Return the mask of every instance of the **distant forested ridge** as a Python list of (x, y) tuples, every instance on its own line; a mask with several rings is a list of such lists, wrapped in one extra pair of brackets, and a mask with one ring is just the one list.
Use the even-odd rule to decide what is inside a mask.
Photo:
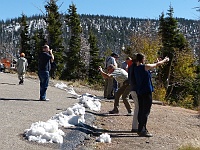
[[(97, 15), (85, 15), (81, 14), (80, 17), (81, 24), (83, 35), (82, 33), (82, 37), (87, 40), (89, 37), (89, 31), (91, 30), (97, 38), (98, 42), (98, 47), (100, 50), (100, 56), (103, 56), (103, 52), (109, 49), (120, 54), (123, 46), (130, 46), (130, 38), (134, 32), (140, 33), (147, 32), (152, 36), (158, 32), (159, 20), (153, 19), (144, 19), (134, 18), (120, 17)], [(13, 55), (15, 55), (19, 52), (20, 48), (20, 21), (21, 17), (15, 18), (10, 20), (4, 21), (0, 21), (0, 45), (4, 47), (9, 50), (10, 49), (14, 49), (16, 50)], [(199, 38), (200, 32), (199, 34), (200, 21), (196, 20), (190, 20), (182, 18), (176, 18), (178, 21), (178, 26), (180, 30), (189, 42), (192, 48), (197, 55), (199, 55)], [(29, 35), (32, 36), (37, 30), (42, 29), (46, 32), (46, 23), (43, 16), (38, 15), (36, 16), (28, 17), (27, 22), (29, 26)], [(63, 45), (67, 51), (70, 34), (70, 28), (66, 25), (66, 21), (64, 15), (62, 15), (63, 31), (63, 35), (64, 41)]]

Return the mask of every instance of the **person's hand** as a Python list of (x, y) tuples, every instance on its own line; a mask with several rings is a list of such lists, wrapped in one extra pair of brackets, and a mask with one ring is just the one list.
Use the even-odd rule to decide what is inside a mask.
[(101, 66), (99, 66), (98, 70), (99, 68), (99, 72), (100, 70), (102, 73), (103, 70)]
[(53, 50), (51, 48), (50, 50), (49, 48), (49, 52), (51, 55)]
[(169, 57), (165, 57), (164, 59), (166, 63), (167, 62), (169, 61)]

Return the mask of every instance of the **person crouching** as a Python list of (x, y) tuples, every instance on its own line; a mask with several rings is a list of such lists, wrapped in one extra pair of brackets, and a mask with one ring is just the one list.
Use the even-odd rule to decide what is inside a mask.
[(123, 102), (128, 112), (128, 115), (132, 115), (132, 109), (130, 104), (128, 100), (128, 99), (130, 92), (130, 87), (128, 79), (128, 74), (124, 69), (115, 67), (115, 66), (111, 64), (107, 68), (108, 73), (105, 73), (100, 65), (99, 70), (103, 78), (115, 78), (117, 82), (119, 82), (121, 86), (120, 87), (116, 93), (114, 103), (114, 109), (111, 111), (108, 112), (111, 114), (118, 114), (119, 112), (119, 100), (122, 95)]

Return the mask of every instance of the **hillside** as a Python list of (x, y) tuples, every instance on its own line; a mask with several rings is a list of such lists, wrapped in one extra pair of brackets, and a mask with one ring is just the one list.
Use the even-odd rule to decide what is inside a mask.
[[(153, 35), (158, 31), (159, 24), (159, 20), (149, 19), (130, 18), (120, 17), (92, 15), (80, 15), (81, 24), (83, 32), (82, 39), (85, 41), (83, 45), (87, 45), (88, 33), (90, 29), (92, 30), (97, 37), (98, 41), (98, 45), (100, 50), (100, 56), (103, 56), (103, 52), (108, 49), (109, 49), (120, 54), (123, 46), (127, 46), (130, 45), (130, 38), (133, 33), (136, 32), (142, 33), (147, 32)], [(3, 46), (14, 55), (20, 50), (19, 41), (20, 43), (20, 17), (15, 19), (4, 21), (0, 21), (0, 44)], [(199, 25), (200, 21), (194, 20), (189, 20), (181, 18), (177, 18), (178, 22), (178, 26), (180, 30), (185, 36), (189, 42), (193, 50), (198, 54), (199, 48), (197, 45), (199, 41)], [(46, 23), (43, 18), (43, 16), (34, 16), (27, 19), (29, 26), (29, 34), (32, 36), (37, 29), (43, 29), (45, 32)], [(69, 28), (66, 24), (64, 16), (62, 16), (64, 45), (67, 50), (70, 32)]]

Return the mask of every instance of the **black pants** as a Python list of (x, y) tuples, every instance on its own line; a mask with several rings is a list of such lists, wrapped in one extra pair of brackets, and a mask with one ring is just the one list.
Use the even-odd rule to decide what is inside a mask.
[(138, 132), (144, 131), (147, 130), (146, 127), (147, 122), (149, 114), (150, 114), (150, 110), (152, 105), (152, 93), (145, 93), (147, 94), (138, 95), (139, 110), (138, 115)]

